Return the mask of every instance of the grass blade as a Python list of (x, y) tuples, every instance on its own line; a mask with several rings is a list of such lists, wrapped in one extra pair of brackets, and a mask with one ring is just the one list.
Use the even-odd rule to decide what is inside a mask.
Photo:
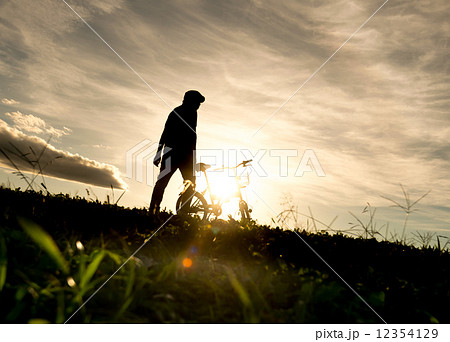
[(51, 236), (38, 225), (30, 220), (22, 218), (18, 218), (19, 223), (22, 228), (37, 245), (47, 253), (65, 274), (69, 274), (69, 268), (67, 263), (55, 242), (54, 241)]
[(1, 292), (6, 281), (7, 267), (7, 255), (6, 242), (4, 238), (0, 232), (0, 292)]
[(82, 289), (87, 285), (97, 270), (99, 266), (105, 255), (105, 251), (104, 250), (100, 250), (95, 256), (91, 262), (88, 266), (80, 281), (79, 287)]

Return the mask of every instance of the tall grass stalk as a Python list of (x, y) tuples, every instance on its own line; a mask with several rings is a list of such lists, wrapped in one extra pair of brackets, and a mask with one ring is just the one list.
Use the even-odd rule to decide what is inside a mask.
[(393, 207), (397, 207), (402, 209), (405, 213), (405, 218), (403, 226), (402, 234), (400, 240), (402, 243), (406, 244), (406, 229), (409, 217), (410, 214), (416, 211), (418, 211), (418, 209), (413, 209), (414, 206), (421, 200), (431, 192), (431, 190), (430, 190), (421, 196), (416, 200), (413, 203), (411, 200), (409, 194), (405, 189), (402, 184), (400, 184), (403, 194), (405, 200), (405, 204), (401, 204), (398, 202), (392, 199), (382, 195), (380, 196), (385, 199), (395, 204), (390, 206)]

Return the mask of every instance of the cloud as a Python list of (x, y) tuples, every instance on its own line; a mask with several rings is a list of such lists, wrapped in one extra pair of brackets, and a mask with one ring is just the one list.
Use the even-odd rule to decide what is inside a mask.
[(112, 147), (105, 145), (101, 144), (97, 144), (92, 146), (95, 148), (107, 150), (110, 150), (111, 148)]
[[(96, 186), (108, 188), (112, 186), (119, 189), (123, 189), (127, 188), (126, 183), (121, 179), (119, 170), (114, 166), (89, 159), (79, 155), (60, 150), (49, 144), (41, 138), (27, 135), (15, 128), (10, 127), (5, 121), (0, 120), (0, 150), (4, 151), (8, 155), (21, 171), (33, 172), (33, 167), (22, 157), (17, 156), (17, 150), (26, 153), (39, 155), (41, 151), (45, 151), (39, 161), (40, 166), (44, 169), (44, 175), (50, 177), (88, 184)], [(7, 167), (12, 167), (9, 161), (2, 153), (0, 156), (0, 163)]]
[(44, 134), (59, 138), (64, 135), (70, 134), (71, 130), (64, 126), (62, 130), (54, 127), (48, 124), (42, 119), (35, 116), (31, 114), (24, 114), (19, 111), (8, 113), (4, 113), (13, 120), (16, 129), (27, 132), (39, 134)]
[(21, 102), (15, 101), (17, 100), (11, 99), (3, 98), (1, 102), (4, 104), (9, 105), (16, 105), (20, 103)]

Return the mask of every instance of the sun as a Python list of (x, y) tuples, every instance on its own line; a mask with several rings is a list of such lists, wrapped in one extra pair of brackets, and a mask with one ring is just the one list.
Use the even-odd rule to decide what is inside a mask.
[(239, 196), (239, 189), (238, 184), (235, 178), (223, 172), (211, 172), (208, 176), (208, 181), (209, 179), (212, 194), (216, 197), (221, 199), (223, 201), (227, 201), (234, 197)]
[[(220, 200), (222, 211), (221, 218), (225, 218), (229, 215), (235, 218), (239, 210), (239, 186), (241, 186), (241, 193), (245, 198), (245, 190), (241, 181), (241, 177), (237, 178), (228, 170), (215, 171), (214, 170), (207, 172), (210, 189), (204, 195), (209, 204), (212, 198), (216, 203)], [(200, 177), (197, 177), (196, 184), (197, 182), (197, 190), (208, 188), (204, 174)]]

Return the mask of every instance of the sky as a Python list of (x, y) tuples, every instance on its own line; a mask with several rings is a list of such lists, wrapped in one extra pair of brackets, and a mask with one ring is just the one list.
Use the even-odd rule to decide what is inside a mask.
[[(127, 188), (119, 204), (131, 207), (148, 206), (152, 190), (152, 181), (136, 179), (136, 155), (146, 149), (144, 162), (150, 159), (151, 144), (158, 141), (169, 111), (180, 104), (185, 91), (197, 88), (207, 99), (200, 109), (197, 128), (199, 157), (218, 166), (253, 158), (255, 167), (250, 170), (250, 186), (245, 190), (255, 218), (261, 223), (270, 223), (285, 208), (285, 197), (298, 208), (300, 224), (306, 225), (306, 215), (310, 214), (328, 224), (337, 215), (333, 228), (345, 229), (354, 221), (351, 212), (367, 223), (369, 216), (363, 209), (368, 203), (377, 210), (375, 218), (380, 227), (389, 222), (390, 234), (401, 231), (405, 216), (401, 208), (393, 208), (385, 197), (404, 202), (401, 183), (414, 201), (431, 190), (414, 208), (420, 209), (408, 217), (408, 232), (433, 233), (450, 237), (450, 128), (449, 97), (450, 3), (445, 0), (391, 0), (386, 3), (378, 0), (233, 1), (55, 0), (0, 1), (0, 148), (11, 154), (13, 144), (23, 152), (32, 147), (36, 154), (45, 149), (41, 161), (46, 167), (46, 185), (49, 190), (105, 200), (107, 195), (117, 197)], [(15, 187), (27, 187), (12, 171), (10, 161), (2, 154), (0, 158), (0, 183)], [(178, 173), (167, 188), (163, 206), (173, 210), (182, 180)], [(143, 147), (132, 154), (131, 175), (127, 167), (127, 157), (140, 142)], [(148, 166), (149, 179), (156, 176), (157, 170)], [(15, 160), (23, 171), (30, 167), (23, 161)]]

